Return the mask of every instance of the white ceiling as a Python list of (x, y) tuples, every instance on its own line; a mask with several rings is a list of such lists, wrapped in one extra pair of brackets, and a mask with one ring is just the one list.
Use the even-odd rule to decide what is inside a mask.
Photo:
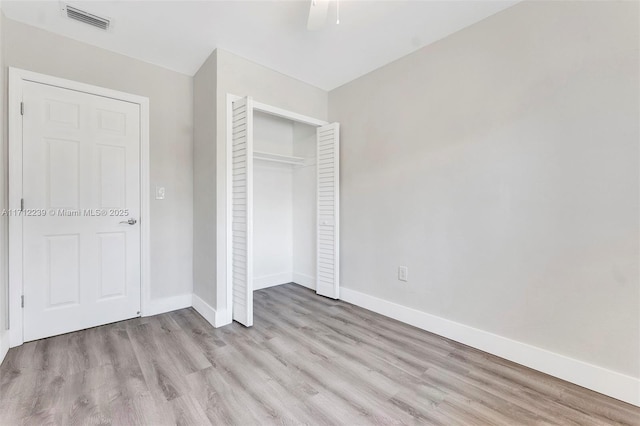
[(215, 48), (221, 48), (326, 90), (330, 90), (515, 4), (519, 0), (485, 1), (340, 1), (340, 25), (335, 25), (336, 1), (331, 1), (326, 28), (313, 32), (306, 29), (310, 1), (87, 1), (69, 1), (71, 5), (114, 20), (113, 31), (105, 32), (63, 17), (58, 1), (4, 1), (2, 7), (6, 17), (192, 76)]

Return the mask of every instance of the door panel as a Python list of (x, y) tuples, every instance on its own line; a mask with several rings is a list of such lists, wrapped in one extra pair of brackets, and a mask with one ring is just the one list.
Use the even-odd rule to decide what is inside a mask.
[(232, 263), (231, 271), (233, 294), (233, 319), (238, 322), (248, 327), (253, 325), (253, 118), (252, 99), (248, 97), (233, 102), (231, 161), (232, 211)]
[(111, 232), (98, 234), (99, 242), (99, 251), (100, 269), (98, 289), (99, 288), (98, 300), (109, 298), (126, 296), (127, 290), (127, 272), (126, 243), (127, 241), (125, 232)]
[(321, 295), (337, 299), (339, 298), (339, 123), (333, 123), (317, 128), (317, 135), (317, 265), (316, 292)]
[(46, 163), (46, 169), (47, 173), (45, 178), (48, 191), (48, 207), (53, 208), (78, 209), (79, 203), (80, 145), (78, 140), (74, 140), (52, 139), (46, 138), (45, 142), (47, 154)]
[(131, 225), (119, 223), (130, 218), (140, 219), (140, 105), (37, 83), (25, 82), (23, 92), (25, 111), (23, 118), (23, 195), (26, 212), (41, 212), (23, 216), (24, 341), (28, 341), (139, 316), (140, 306), (140, 224)]
[(98, 148), (98, 155), (100, 186), (100, 207), (105, 208), (123, 208), (126, 204), (126, 189), (127, 185), (126, 178), (126, 148), (113, 146), (101, 145)]
[(80, 303), (80, 285), (79, 281), (80, 269), (80, 261), (79, 257), (80, 251), (79, 243), (80, 237), (77, 233), (72, 235), (58, 235), (45, 237), (46, 251), (46, 269), (45, 274), (48, 279), (45, 283), (45, 290), (48, 295), (45, 308), (59, 307), (69, 305), (76, 305)]

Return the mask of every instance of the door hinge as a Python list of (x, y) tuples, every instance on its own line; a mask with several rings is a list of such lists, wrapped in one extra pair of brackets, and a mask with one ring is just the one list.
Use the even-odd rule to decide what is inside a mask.
[(22, 197), (20, 204), (20, 211), (23, 212), (24, 210), (24, 200)]
[(21, 115), (24, 115), (24, 102), (21, 102), (20, 105), (20, 111)]
[(21, 307), (24, 308), (24, 295), (22, 295), (21, 298)]

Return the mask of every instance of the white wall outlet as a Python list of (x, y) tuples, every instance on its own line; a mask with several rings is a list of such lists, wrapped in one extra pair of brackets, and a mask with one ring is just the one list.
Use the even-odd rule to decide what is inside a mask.
[(406, 282), (408, 281), (408, 267), (406, 266), (399, 266), (398, 269), (398, 280)]
[(155, 199), (160, 200), (166, 199), (165, 198), (165, 187), (163, 187), (157, 186), (155, 192)]

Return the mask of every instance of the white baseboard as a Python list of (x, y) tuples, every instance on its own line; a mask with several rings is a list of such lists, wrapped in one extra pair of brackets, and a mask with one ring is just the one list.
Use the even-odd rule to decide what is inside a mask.
[(233, 319), (232, 318), (231, 312), (225, 309), (226, 310), (221, 310), (216, 312), (216, 322), (214, 325), (216, 328), (224, 326), (232, 323)]
[(292, 280), (291, 281), (299, 285), (306, 287), (315, 291), (316, 289), (316, 281), (315, 277), (305, 274), (297, 272), (293, 272)]
[(195, 310), (213, 326), (217, 328), (231, 323), (231, 319), (227, 317), (227, 311), (218, 311), (198, 296), (193, 293), (192, 300), (192, 305)]
[(292, 272), (285, 272), (281, 273), (258, 277), (254, 277), (253, 284), (254, 282), (254, 290), (258, 290), (274, 286), (292, 282)]
[(353, 290), (341, 286), (340, 295), (342, 300), (383, 315), (481, 350), (606, 395), (640, 407), (640, 379), (629, 376), (527, 344), (459, 323)]
[(8, 330), (4, 330), (0, 331), (0, 363), (1, 365), (9, 349), (9, 335)]
[(149, 316), (156, 315), (193, 306), (192, 305), (192, 293), (158, 299), (154, 299), (150, 300), (147, 307), (143, 313), (143, 316)]

